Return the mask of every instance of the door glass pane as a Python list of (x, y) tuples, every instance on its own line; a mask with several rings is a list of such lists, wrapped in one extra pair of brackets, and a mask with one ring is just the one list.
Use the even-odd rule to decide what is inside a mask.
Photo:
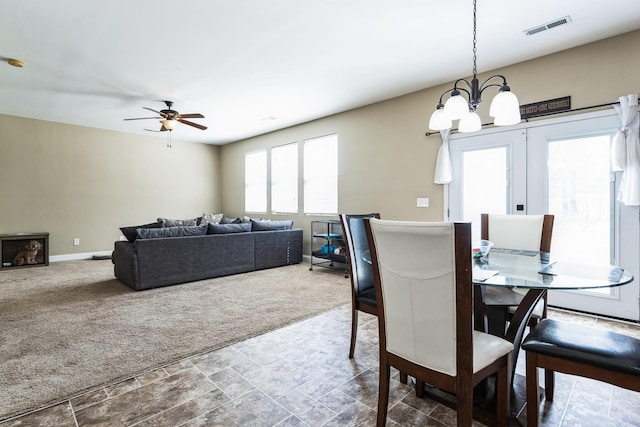
[[(612, 208), (613, 204), (611, 174), (609, 162), (610, 138), (606, 135), (585, 138), (551, 141), (548, 146), (549, 212), (555, 215), (551, 252), (555, 258), (583, 264), (614, 264), (612, 245)], [(599, 292), (609, 293), (610, 289), (603, 289)]]
[(462, 152), (462, 174), (463, 220), (473, 222), (473, 238), (478, 240), (480, 236), (479, 223), (481, 213), (507, 214), (507, 188), (508, 182), (507, 147), (498, 147), (496, 148), (466, 151)]

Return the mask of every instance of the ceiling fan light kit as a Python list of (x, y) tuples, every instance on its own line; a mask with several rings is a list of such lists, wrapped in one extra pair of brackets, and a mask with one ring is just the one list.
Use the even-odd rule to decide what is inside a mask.
[[(489, 113), (494, 119), (494, 125), (499, 126), (517, 125), (521, 120), (519, 101), (508, 85), (505, 77), (501, 75), (493, 75), (480, 84), (477, 78), (476, 33), (476, 0), (473, 0), (473, 77), (470, 83), (465, 79), (457, 79), (453, 87), (442, 94), (435, 110), (430, 117), (429, 126), (430, 130), (443, 130), (451, 128), (453, 120), (459, 120), (458, 127), (458, 132), (473, 132), (481, 129), (482, 125), (480, 118), (476, 112), (477, 108), (482, 101), (481, 97), (484, 90), (490, 87), (499, 87), (499, 92), (492, 101)], [(449, 98), (443, 105), (443, 96), (450, 94)], [(466, 99), (462, 94), (466, 93)], [(502, 79), (501, 83), (496, 82)]]
[(164, 128), (165, 130), (169, 130), (169, 131), (173, 130), (176, 126), (177, 121), (172, 119), (162, 119), (164, 120), (160, 120), (160, 122)]
[(141, 107), (157, 114), (159, 116), (153, 117), (132, 118), (124, 119), (125, 121), (154, 119), (158, 120), (161, 124), (160, 132), (171, 131), (176, 128), (178, 122), (202, 130), (206, 130), (208, 127), (184, 119), (189, 118), (205, 118), (201, 113), (180, 114), (178, 111), (172, 109), (173, 103), (172, 101), (163, 101), (167, 108), (159, 111), (148, 107)]

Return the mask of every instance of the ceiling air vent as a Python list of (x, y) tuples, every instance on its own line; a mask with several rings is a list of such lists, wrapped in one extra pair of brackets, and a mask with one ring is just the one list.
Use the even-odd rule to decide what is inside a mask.
[(525, 31), (525, 35), (531, 35), (566, 24), (571, 22), (570, 16), (566, 16), (561, 18), (560, 18), (542, 25), (537, 26), (529, 29)]

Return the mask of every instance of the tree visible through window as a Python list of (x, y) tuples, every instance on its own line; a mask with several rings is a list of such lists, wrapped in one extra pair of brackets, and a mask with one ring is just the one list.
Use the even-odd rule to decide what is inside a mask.
[(310, 139), (304, 141), (304, 214), (338, 214), (338, 142), (337, 133), (326, 136)]

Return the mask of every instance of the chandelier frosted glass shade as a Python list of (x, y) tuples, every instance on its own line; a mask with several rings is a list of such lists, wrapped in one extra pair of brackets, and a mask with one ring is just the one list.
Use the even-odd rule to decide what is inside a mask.
[(446, 114), (443, 107), (439, 106), (432, 114), (429, 121), (429, 128), (433, 130), (443, 130), (448, 129), (452, 127), (452, 121)]
[(494, 98), (491, 104), (489, 113), (491, 117), (494, 117), (494, 124), (498, 126), (505, 126), (517, 124), (521, 121), (519, 102), (515, 94), (514, 94), (509, 90), (502, 91), (502, 89)]
[(481, 129), (482, 125), (479, 115), (475, 112), (471, 112), (462, 118), (461, 118), (458, 124), (458, 132), (472, 132), (477, 131)]
[(470, 112), (468, 101), (458, 92), (456, 95), (454, 92), (444, 105), (444, 111), (449, 119), (454, 120), (458, 120), (469, 114), (469, 110)]

